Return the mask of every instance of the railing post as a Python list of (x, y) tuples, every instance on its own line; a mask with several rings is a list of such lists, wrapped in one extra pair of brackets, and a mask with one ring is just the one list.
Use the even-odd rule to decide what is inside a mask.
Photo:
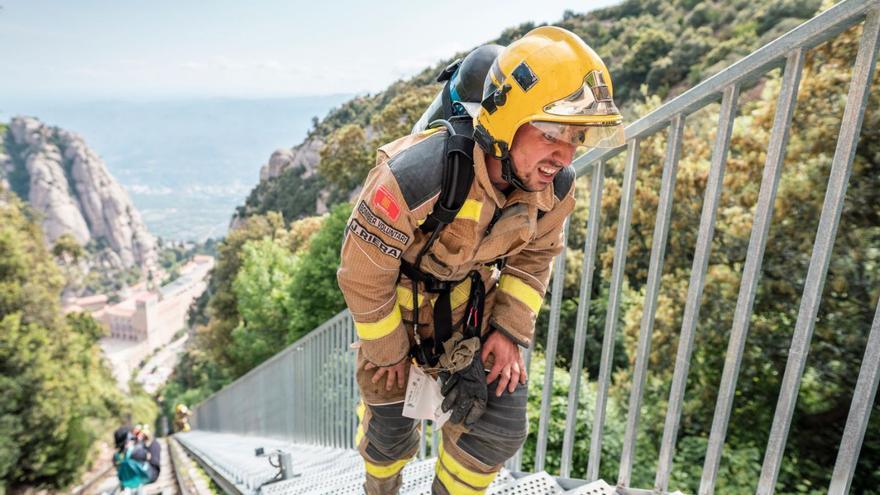
[(651, 342), (661, 281), (676, 181), (676, 177), (681, 150), (685, 119), (684, 114), (678, 114), (672, 120), (670, 124), (666, 158), (663, 169), (659, 202), (655, 222), (646, 288), (645, 302), (643, 310), (627, 418), (627, 422), (617, 484), (623, 487), (629, 486), (631, 479), (631, 471), (634, 458), (644, 387), (646, 381)]
[(873, 321), (854, 394), (831, 480), (828, 495), (845, 495), (849, 493), (851, 483), (877, 392), (878, 384), (880, 380), (880, 302), (879, 300)]
[(675, 445), (681, 413), (681, 408), (686, 386), (696, 327), (714, 233), (717, 208), (721, 195), (729, 145), (736, 113), (739, 85), (734, 83), (724, 91), (719, 117), (719, 121), (705, 194), (698, 235), (679, 341), (675, 365), (655, 482), (655, 490), (662, 493), (666, 492), (671, 471)]
[(545, 350), (545, 369), (540, 411), (535, 460), (535, 471), (543, 471), (545, 462), (547, 438), (549, 426), (550, 407), (553, 391), (553, 377), (555, 369), (555, 358), (557, 347), (562, 295), (564, 286), (567, 243), (570, 221), (570, 217), (565, 220), (563, 234), (562, 251), (556, 257), (554, 261), (550, 315), (548, 325), (548, 332)]
[(623, 180), (615, 246), (614, 258), (602, 351), (594, 420), (591, 434), (590, 451), (587, 472), (587, 480), (592, 481), (598, 479), (604, 425), (608, 392), (610, 384), (615, 336), (620, 308), (620, 297), (622, 288), (634, 196), (640, 144), (639, 138), (632, 138), (629, 142)]
[(791, 121), (804, 61), (804, 50), (798, 47), (787, 58), (772, 131), (771, 135), (744, 268), (716, 406), (698, 495), (709, 495), (713, 493), (735, 394), (736, 384), (743, 353), (771, 220)]
[[(350, 385), (349, 407), (347, 412), (349, 420), (349, 438), (347, 445), (351, 448), (356, 448), (354, 442), (358, 425), (358, 419), (355, 411), (357, 402), (359, 401), (359, 390), (357, 385), (355, 376), (356, 372), (356, 351), (349, 350), (350, 359), (348, 360), (349, 366), (348, 378)], [(345, 314), (345, 322), (348, 337), (346, 343), (350, 344), (355, 342), (357, 338), (353, 320), (349, 312)]]
[(605, 163), (601, 161), (592, 169), (589, 216), (584, 248), (584, 260), (579, 297), (575, 335), (570, 372), (570, 382), (561, 463), (560, 475), (566, 478), (570, 476), (574, 438), (576, 431), (580, 381), (583, 365), (583, 357), (587, 331), (592, 291), (592, 280), (594, 272), (598, 238), (598, 232), (601, 219), (601, 201), (603, 192)]

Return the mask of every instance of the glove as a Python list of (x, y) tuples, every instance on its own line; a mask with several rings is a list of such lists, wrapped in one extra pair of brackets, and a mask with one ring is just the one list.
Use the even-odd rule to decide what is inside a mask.
[(449, 420), (453, 423), (462, 423), (468, 427), (474, 424), (482, 415), (486, 411), (488, 395), (485, 370), (479, 352), (477, 352), (468, 366), (454, 373), (440, 372), (443, 383), (440, 393), (445, 397), (441, 406), (443, 412), (453, 411)]

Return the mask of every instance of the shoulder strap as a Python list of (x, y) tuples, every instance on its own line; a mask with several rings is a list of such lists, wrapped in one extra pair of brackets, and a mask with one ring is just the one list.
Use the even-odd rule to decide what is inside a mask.
[(445, 158), (442, 183), (440, 196), (432, 211), (420, 227), (423, 232), (428, 233), (432, 232), (439, 227), (441, 229), (453, 221), (466, 199), (474, 179), (473, 158), (474, 145), (472, 121), (470, 117), (453, 117), (448, 122), (448, 135), (445, 147)]
[[(562, 201), (569, 192), (576, 178), (576, 173), (572, 166), (567, 166), (559, 171), (553, 181), (553, 187), (554, 195), (558, 201)], [(537, 217), (539, 220), (545, 215), (545, 211), (539, 211)]]

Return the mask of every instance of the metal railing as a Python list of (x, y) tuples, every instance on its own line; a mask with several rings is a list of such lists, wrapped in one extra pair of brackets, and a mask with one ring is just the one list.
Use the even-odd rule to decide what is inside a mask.
[(297, 442), (349, 449), (353, 445), (357, 422), (355, 408), (359, 399), (354, 377), (355, 351), (349, 347), (355, 339), (355, 332), (349, 312), (343, 311), (313, 331), (199, 404), (194, 410), (192, 425), (195, 429), (277, 438)]
[[(574, 162), (579, 176), (591, 175), (591, 191), (577, 314), (574, 339), (560, 475), (567, 478), (571, 472), (578, 399), (597, 250), (603, 184), (608, 160), (624, 151), (626, 155), (607, 308), (587, 469), (587, 481), (598, 479), (616, 333), (618, 324), (641, 141), (668, 127), (667, 146), (649, 264), (644, 303), (617, 482), (622, 493), (667, 493), (699, 312), (740, 89), (782, 65), (784, 70), (718, 395), (698, 494), (713, 494), (727, 431), (771, 220), (806, 51), (857, 24), (864, 23), (801, 302), (758, 485), (757, 494), (773, 494), (782, 460), (855, 154), (877, 56), (880, 27), (880, 4), (875, 0), (845, 0), (627, 126), (627, 146), (611, 150), (593, 150)], [(352, 447), (355, 428), (354, 406), (357, 392), (353, 377), (353, 352), (348, 347), (355, 337), (350, 318), (345, 311), (197, 407), (195, 421), (196, 428), (277, 437), (332, 446)], [(720, 99), (721, 105), (689, 283), (653, 490), (630, 488), (635, 448), (664, 259), (685, 117)], [(878, 303), (828, 493), (848, 493), (880, 377), (880, 307)], [(535, 455), (535, 470), (545, 469), (553, 373), (559, 332), (565, 255), (555, 261), (548, 334), (545, 350), (546, 364)]]

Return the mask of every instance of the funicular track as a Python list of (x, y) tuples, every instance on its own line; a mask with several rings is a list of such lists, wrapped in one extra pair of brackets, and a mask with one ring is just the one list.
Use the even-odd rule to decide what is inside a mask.
[[(203, 477), (195, 467), (199, 460), (189, 455), (173, 436), (156, 439), (161, 444), (161, 466), (159, 478), (153, 483), (143, 486), (141, 493), (145, 495), (206, 495), (212, 493), (208, 486), (210, 482)], [(107, 465), (85, 483), (72, 491), (73, 495), (105, 495), (122, 493), (114, 465)]]

